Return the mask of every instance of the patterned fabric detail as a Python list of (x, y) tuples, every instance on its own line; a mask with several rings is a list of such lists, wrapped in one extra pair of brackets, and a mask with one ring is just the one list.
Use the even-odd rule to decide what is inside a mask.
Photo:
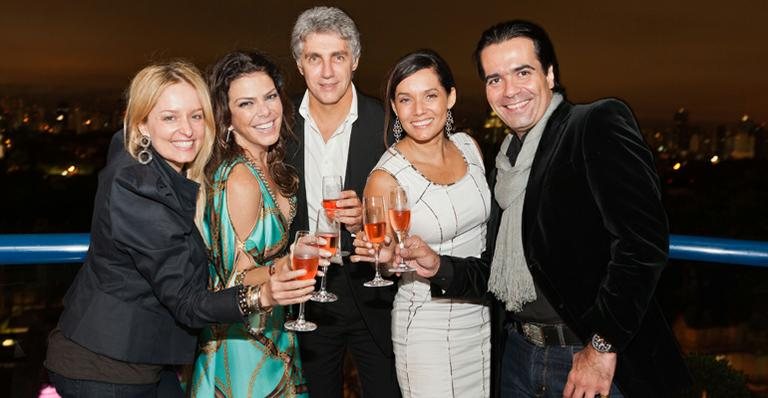
[[(283, 307), (276, 306), (266, 320), (264, 332), (257, 335), (250, 334), (244, 323), (211, 326), (203, 329), (199, 342), (199, 351), (190, 388), (192, 397), (287, 397), (306, 396), (306, 386), (301, 370), (297, 339), (294, 333), (284, 329), (285, 312)], [(255, 267), (267, 267), (287, 251), (289, 225), (258, 174), (244, 159), (240, 158), (221, 165), (214, 175), (211, 196), (212, 203), (206, 210), (203, 227), (204, 237), (211, 248), (209, 289), (220, 290), (234, 285), (235, 273), (233, 269), (239, 255), (244, 255), (243, 250), (250, 256)], [(232, 170), (238, 164), (244, 164), (248, 168), (259, 183), (262, 195), (261, 214), (252, 230), (244, 241), (240, 242), (235, 233), (227, 207), (226, 182)], [(261, 314), (250, 315), (249, 321), (251, 325), (259, 325)]]

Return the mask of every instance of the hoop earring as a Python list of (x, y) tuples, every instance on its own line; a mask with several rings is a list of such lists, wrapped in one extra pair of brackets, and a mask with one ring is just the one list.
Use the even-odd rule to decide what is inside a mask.
[(153, 158), (152, 153), (148, 149), (151, 144), (151, 139), (149, 135), (142, 135), (139, 141), (139, 145), (142, 149), (137, 153), (137, 159), (140, 164), (145, 165), (151, 162)]
[(396, 115), (395, 120), (393, 127), (393, 132), (395, 140), (395, 142), (399, 142), (400, 141), (402, 137), (403, 129), (398, 117)]
[(447, 114), (445, 126), (445, 132), (447, 136), (451, 136), (453, 134), (454, 128), (454, 119), (451, 111), (450, 108), (447, 112)]

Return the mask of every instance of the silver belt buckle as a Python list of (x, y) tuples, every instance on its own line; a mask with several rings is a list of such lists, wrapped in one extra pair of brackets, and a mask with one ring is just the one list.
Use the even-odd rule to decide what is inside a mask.
[(544, 338), (543, 329), (536, 325), (528, 323), (522, 323), (521, 326), (524, 337), (529, 341), (535, 345), (539, 347), (545, 347), (545, 342)]

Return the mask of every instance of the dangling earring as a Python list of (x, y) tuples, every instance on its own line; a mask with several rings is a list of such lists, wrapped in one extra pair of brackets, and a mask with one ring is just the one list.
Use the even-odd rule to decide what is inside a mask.
[(137, 159), (140, 164), (145, 165), (152, 161), (153, 157), (152, 153), (148, 149), (151, 143), (151, 139), (149, 135), (142, 134), (139, 141), (139, 145), (142, 149), (137, 153)]
[(447, 136), (451, 136), (453, 134), (454, 126), (454, 119), (451, 111), (450, 108), (447, 112), (447, 114), (445, 126), (445, 132)]
[(393, 132), (395, 140), (395, 142), (399, 142), (400, 141), (402, 137), (403, 129), (398, 117), (396, 115), (395, 120), (393, 127)]
[(227, 133), (224, 141), (225, 145), (229, 143), (231, 134), (234, 130), (234, 127), (230, 125), (227, 129)]

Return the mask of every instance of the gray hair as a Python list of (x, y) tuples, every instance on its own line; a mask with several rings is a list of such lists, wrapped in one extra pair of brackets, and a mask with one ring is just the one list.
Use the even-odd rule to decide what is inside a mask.
[(342, 39), (346, 41), (351, 51), (354, 60), (358, 60), (361, 53), (361, 46), (359, 32), (354, 22), (348, 15), (338, 8), (334, 7), (325, 7), (322, 6), (309, 9), (303, 12), (297, 19), (294, 25), (291, 37), (291, 45), (293, 56), (296, 61), (300, 60), (304, 42), (307, 36), (313, 33), (337, 33)]

